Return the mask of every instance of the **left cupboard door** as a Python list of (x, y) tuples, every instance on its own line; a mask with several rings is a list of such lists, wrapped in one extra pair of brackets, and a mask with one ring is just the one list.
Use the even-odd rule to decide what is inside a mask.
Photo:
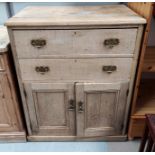
[(29, 112), (31, 127), (32, 131), (32, 135), (49, 136), (74, 136), (75, 134), (75, 112), (74, 91), (74, 84), (68, 83), (24, 83), (25, 93), (25, 95)]

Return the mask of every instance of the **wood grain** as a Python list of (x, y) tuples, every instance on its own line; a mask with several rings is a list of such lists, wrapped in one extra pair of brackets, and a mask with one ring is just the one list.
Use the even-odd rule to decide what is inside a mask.
[(141, 17), (130, 9), (124, 5), (105, 5), (101, 6), (58, 6), (52, 7), (46, 6), (32, 7), (28, 7), (10, 19), (5, 23), (5, 25), (10, 26), (47, 26), (51, 25), (52, 26), (61, 25), (65, 26), (74, 25), (118, 25), (123, 24), (121, 25), (132, 24), (143, 24), (146, 22), (144, 18)]
[(23, 121), (21, 117), (19, 102), (19, 98), (16, 87), (18, 87), (17, 86), (14, 79), (14, 69), (11, 62), (10, 49), (8, 45), (9, 45), (9, 40), (6, 28), (4, 26), (0, 26), (0, 73), (0, 141), (3, 142), (11, 142), (24, 141), (26, 140), (24, 128), (23, 130)]
[(135, 139), (135, 137), (139, 138), (137, 137), (142, 137), (144, 132), (145, 126), (145, 118), (140, 118), (138, 115), (138, 118), (131, 117), (129, 129), (130, 133), (128, 137), (129, 140), (133, 140), (133, 136)]
[[(128, 3), (128, 6), (140, 15), (146, 18), (147, 22), (147, 23), (144, 30), (143, 38), (141, 48), (140, 50), (139, 61), (137, 68), (136, 78), (135, 81), (135, 85), (133, 89), (132, 105), (131, 108), (131, 115), (133, 115), (136, 109), (137, 102), (137, 98), (140, 84), (141, 77), (143, 68), (144, 60), (145, 53), (147, 45), (148, 37), (149, 34), (151, 21), (153, 8), (153, 3), (151, 2), (149, 3), (143, 2), (139, 3)], [(135, 131), (137, 130), (132, 129), (132, 120), (130, 120), (129, 130), (128, 132), (128, 136), (130, 139), (137, 135)], [(140, 132), (142, 133), (141, 130)], [(139, 118), (140, 120), (140, 117)]]
[[(141, 50), (139, 58), (139, 62), (138, 66), (136, 79), (135, 83), (134, 92), (132, 103), (131, 115), (134, 111), (134, 108), (136, 104), (137, 97), (138, 91), (139, 86), (141, 77), (143, 64), (144, 60), (144, 57), (147, 45), (148, 37), (148, 35), (150, 28), (151, 19), (153, 6), (152, 3), (142, 3), (143, 7), (147, 7), (146, 8), (146, 10), (149, 10), (147, 14), (147, 11), (145, 16), (147, 20), (147, 25), (146, 25), (144, 34), (142, 42)], [(133, 4), (134, 7), (138, 6), (137, 7), (137, 13), (141, 13), (140, 14), (142, 15), (145, 14), (145, 9), (143, 8), (142, 14), (141, 12), (142, 11), (139, 12), (139, 9), (141, 10), (141, 8), (139, 7), (140, 3), (139, 2), (136, 6), (136, 3), (135, 3), (131, 3), (131, 4), (129, 4), (131, 8), (133, 6), (131, 5)]]
[(144, 79), (146, 80), (142, 80), (140, 85), (139, 92), (137, 100), (137, 104), (135, 108), (134, 116), (138, 116), (140, 115), (145, 116), (145, 114), (155, 114), (155, 89), (153, 84), (155, 83), (155, 80), (151, 79)]
[(11, 131), (17, 130), (18, 129), (17, 126), (17, 121), (15, 112), (12, 102), (11, 98), (8, 97), (11, 96), (10, 90), (9, 89), (7, 76), (5, 74), (4, 72), (4, 74), (0, 74), (0, 115), (1, 113), (0, 120), (0, 132)]
[(146, 50), (146, 52), (144, 60), (143, 68), (143, 72), (155, 72), (155, 47), (147, 47)]
[(154, 3), (150, 2), (136, 2), (132, 3), (134, 2), (129, 2), (128, 5), (129, 9), (130, 8), (137, 13), (142, 16), (146, 19), (148, 20), (150, 17), (150, 6)]

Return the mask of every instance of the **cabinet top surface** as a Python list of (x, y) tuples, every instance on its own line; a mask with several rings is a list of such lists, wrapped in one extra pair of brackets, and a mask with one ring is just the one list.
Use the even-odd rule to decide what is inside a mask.
[(9, 43), (9, 39), (6, 27), (4, 26), (0, 26), (0, 53), (6, 52), (7, 50), (8, 45)]
[(8, 20), (6, 23), (7, 26), (57, 26), (82, 25), (123, 25), (142, 24), (147, 23), (145, 19), (141, 17), (125, 5), (102, 5), (98, 6), (45, 6), (27, 7)]

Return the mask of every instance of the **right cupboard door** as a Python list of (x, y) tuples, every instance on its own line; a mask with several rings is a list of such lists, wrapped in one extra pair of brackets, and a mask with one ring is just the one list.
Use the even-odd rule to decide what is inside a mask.
[(123, 82), (121, 83), (76, 83), (76, 108), (77, 118), (76, 116), (77, 122), (77, 136), (79, 137), (104, 136), (111, 136), (121, 134), (124, 120), (123, 118), (125, 110), (126, 102), (127, 102), (128, 82)]

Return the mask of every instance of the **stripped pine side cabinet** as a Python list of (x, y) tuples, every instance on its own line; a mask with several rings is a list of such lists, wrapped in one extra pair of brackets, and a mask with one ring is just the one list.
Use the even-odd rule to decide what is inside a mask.
[(141, 17), (124, 5), (107, 5), (105, 6), (85, 6), (41, 7), (28, 7), (10, 19), (6, 23), (8, 29), (14, 56), (15, 63), (23, 104), (26, 120), (28, 132), (28, 140), (33, 141), (55, 141), (74, 140), (78, 141), (83, 140), (125, 140), (127, 136), (125, 131), (128, 113), (137, 63), (143, 29), (143, 25), (147, 22)]
[(15, 86), (13, 74), (13, 68), (10, 61), (9, 50), (10, 50), (9, 45), (9, 40), (7, 31), (6, 27), (2, 26), (0, 26), (0, 141), (3, 142), (13, 142), (26, 141), (26, 137), (25, 132), (23, 127), (23, 123), (21, 117), (20, 109), (19, 106), (19, 102), (17, 92)]

